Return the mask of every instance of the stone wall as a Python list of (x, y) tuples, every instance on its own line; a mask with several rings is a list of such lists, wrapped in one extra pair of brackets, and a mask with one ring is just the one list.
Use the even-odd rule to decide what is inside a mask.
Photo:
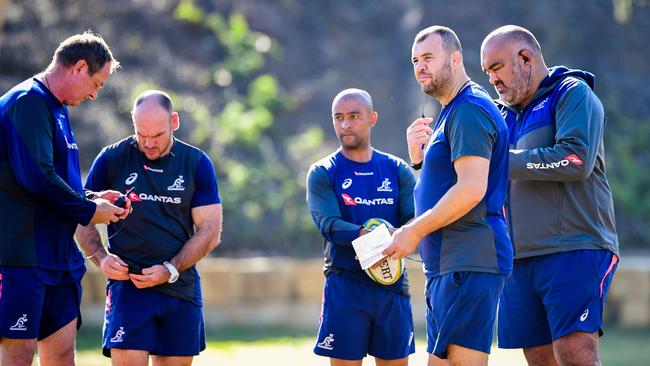
[[(302, 329), (316, 329), (319, 318), (323, 286), (322, 260), (316, 259), (263, 258), (241, 259), (207, 258), (200, 262), (199, 269), (201, 274), (206, 322), (212, 327), (233, 326), (278, 326)], [(616, 322), (624, 326), (650, 326), (650, 258), (624, 258), (616, 273), (607, 301), (605, 317), (608, 321)], [(86, 322), (100, 324), (105, 294), (103, 277), (90, 263), (84, 281), (84, 318)], [(417, 326), (424, 326), (424, 277), (419, 263), (407, 261), (411, 286), (414, 321)]]

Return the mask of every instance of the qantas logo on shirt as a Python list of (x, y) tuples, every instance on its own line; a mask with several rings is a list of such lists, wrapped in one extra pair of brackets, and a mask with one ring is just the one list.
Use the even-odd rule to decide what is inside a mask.
[(583, 165), (583, 161), (575, 154), (568, 155), (565, 159), (576, 165)]
[(140, 202), (143, 200), (133, 191), (129, 193), (128, 198), (131, 202)]
[(345, 193), (344, 194), (343, 192), (342, 197), (344, 201), (345, 205), (356, 205), (356, 203), (352, 197)]
[(155, 172), (158, 173), (162, 173), (164, 172), (163, 169), (160, 169), (152, 168), (146, 165), (143, 165), (144, 170), (149, 171)]
[(75, 143), (69, 143), (69, 142), (66, 136), (64, 136), (64, 139), (66, 143), (68, 149), (74, 150), (78, 150), (78, 145)]
[(127, 196), (131, 202), (136, 202), (149, 201), (167, 203), (176, 204), (180, 204), (182, 201), (181, 197), (170, 197), (166, 196), (154, 195), (143, 193), (138, 194), (133, 191)]
[(349, 195), (345, 193), (342, 193), (342, 197), (344, 202), (346, 206), (357, 205), (364, 205), (368, 206), (383, 205), (394, 205), (394, 198), (386, 198), (366, 199), (359, 197), (355, 197), (353, 198)]
[(557, 162), (543, 163), (527, 163), (526, 168), (531, 170), (535, 169), (536, 170), (542, 170), (553, 169), (561, 167), (565, 167), (571, 164), (577, 165), (579, 166), (584, 164), (582, 160), (575, 154), (572, 154)]

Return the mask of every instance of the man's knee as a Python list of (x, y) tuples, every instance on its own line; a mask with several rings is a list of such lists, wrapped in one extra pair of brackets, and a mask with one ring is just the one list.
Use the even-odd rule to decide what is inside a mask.
[(555, 356), (561, 366), (596, 366), (600, 365), (598, 353), (599, 342), (597, 333), (575, 332), (557, 339), (553, 344)]
[(547, 344), (545, 345), (522, 349), (527, 362), (528, 366), (557, 366), (557, 363), (555, 359), (554, 350), (552, 344)]
[(456, 345), (449, 345), (447, 351), (448, 349), (448, 361), (450, 365), (455, 366), (487, 366), (488, 354), (483, 352), (460, 346)]
[(31, 366), (37, 347), (36, 339), (14, 339), (0, 338), (0, 365)]

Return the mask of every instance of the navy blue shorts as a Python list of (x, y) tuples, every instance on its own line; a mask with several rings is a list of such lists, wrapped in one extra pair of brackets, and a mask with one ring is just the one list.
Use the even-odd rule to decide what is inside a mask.
[(81, 324), (80, 307), (82, 287), (81, 280), (85, 271), (84, 265), (74, 271), (62, 271), (48, 270), (35, 267), (7, 266), (0, 266), (0, 337), (15, 339), (36, 339), (41, 340), (51, 335), (72, 321), (77, 318), (77, 329)]
[(443, 359), (447, 358), (448, 345), (455, 345), (483, 352), (489, 353), (491, 348), (498, 301), (507, 277), (507, 275), (476, 272), (453, 272), (441, 276), (427, 277), (425, 295), (427, 304), (427, 352)]
[(511, 278), (507, 282), (500, 302), (498, 325), (498, 343), (500, 348), (528, 348), (548, 344), (561, 337), (577, 331), (592, 333), (599, 331), (602, 336), (602, 316), (606, 295), (618, 262), (618, 257), (609, 251), (601, 250), (580, 250), (521, 259), (516, 261)]
[(415, 352), (412, 313), (409, 297), (364, 281), (356, 281), (331, 272), (326, 278), (324, 287), (323, 306), (317, 342), (313, 351), (319, 355), (333, 358), (349, 360), (360, 360), (369, 354), (375, 357), (387, 360), (402, 359)]
[(193, 356), (197, 355), (206, 348), (204, 324), (201, 306), (189, 301), (179, 299), (159, 292), (150, 288), (142, 289), (136, 288), (131, 281), (119, 281), (109, 280), (107, 291), (105, 320), (103, 332), (103, 354), (110, 358), (110, 349), (144, 350), (153, 355), (166, 356)]

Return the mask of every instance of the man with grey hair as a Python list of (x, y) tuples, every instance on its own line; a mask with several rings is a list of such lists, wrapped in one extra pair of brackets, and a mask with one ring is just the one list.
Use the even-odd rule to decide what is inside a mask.
[(200, 150), (175, 138), (172, 133), (181, 125), (178, 113), (174, 111), (171, 99), (166, 93), (154, 89), (141, 94), (135, 101), (132, 116), (135, 134), (103, 149), (94, 162), (86, 182), (86, 188), (95, 191), (110, 189), (129, 192), (128, 196), (134, 205), (134, 211), (126, 223), (109, 225), (108, 252), (104, 247), (94, 225), (79, 226), (77, 233), (79, 243), (85, 251), (95, 253), (92, 260), (108, 279), (105, 322), (103, 334), (103, 353), (112, 359), (112, 365), (146, 366), (151, 355), (154, 365), (190, 365), (194, 356), (206, 348), (200, 281), (195, 264), (219, 244), (222, 224), (222, 209), (214, 167), (207, 155)]
[(503, 212), (508, 176), (507, 128), (501, 115), (484, 89), (471, 81), (465, 72), (461, 46), (455, 33), (447, 27), (435, 26), (422, 30), (415, 38), (412, 49), (412, 61), (414, 74), (424, 92), (436, 98), (443, 107), (434, 125), (432, 118), (417, 118), (406, 131), (410, 158), (414, 168), (422, 170), (414, 192), (416, 219), (394, 232), (392, 245), (383, 252), (394, 259), (401, 258), (415, 251), (419, 245), (426, 278), (427, 330), (429, 365), (486, 365), (491, 346), (498, 301), (506, 279), (512, 268), (512, 249)]
[(508, 205), (508, 217), (516, 255), (513, 273), (503, 293), (499, 309), (499, 346), (505, 348), (522, 348), (529, 365), (599, 365), (598, 340), (602, 332), (602, 314), (606, 295), (618, 262), (618, 241), (615, 227), (612, 195), (606, 178), (603, 133), (605, 122), (603, 106), (593, 91), (595, 75), (561, 66), (547, 68), (539, 44), (531, 32), (519, 26), (509, 25), (496, 29), (484, 39), (481, 49), (482, 67), (501, 98), (496, 102), (503, 114), (510, 129), (510, 193)]
[(312, 165), (307, 175), (307, 201), (312, 218), (324, 239), (325, 281), (322, 310), (318, 336), (314, 351), (318, 355), (329, 357), (332, 366), (361, 366), (364, 356), (373, 355), (378, 366), (407, 366), (408, 356), (414, 352), (413, 326), (407, 272), (396, 280), (385, 284), (374, 281), (362, 270), (351, 243), (356, 238), (365, 234), (364, 223), (371, 219), (385, 220), (396, 228), (413, 218), (413, 202), (412, 195), (415, 182), (413, 174), (405, 162), (394, 156), (375, 149), (371, 146), (371, 130), (377, 125), (378, 113), (374, 110), (370, 94), (361, 89), (345, 89), (336, 95), (332, 103), (332, 123), (341, 146), (338, 150)]
[(105, 224), (127, 218), (130, 208), (128, 199), (124, 208), (112, 205), (121, 195), (115, 191), (84, 194), (80, 176), (78, 148), (69, 118), (67, 106), (75, 106), (88, 99), (95, 100), (99, 91), (119, 64), (102, 38), (89, 32), (72, 36), (62, 42), (56, 50), (50, 64), (45, 71), (17, 85), (0, 98), (0, 205), (3, 209), (0, 221), (0, 365), (31, 365), (37, 348), (41, 365), (74, 365), (74, 347), (76, 331), (80, 325), (81, 279), (85, 271), (84, 260), (72, 238), (77, 224), (99, 223)]

